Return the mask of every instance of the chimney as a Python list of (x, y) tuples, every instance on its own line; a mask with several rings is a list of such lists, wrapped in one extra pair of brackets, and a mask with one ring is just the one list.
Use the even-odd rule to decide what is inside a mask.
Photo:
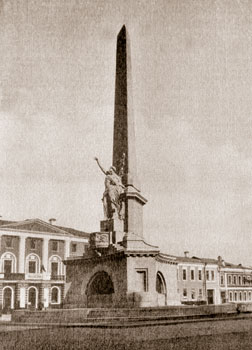
[(184, 251), (184, 257), (188, 258), (189, 256), (189, 251)]
[(57, 220), (55, 218), (51, 218), (48, 220), (51, 225), (53, 225), (53, 223)]

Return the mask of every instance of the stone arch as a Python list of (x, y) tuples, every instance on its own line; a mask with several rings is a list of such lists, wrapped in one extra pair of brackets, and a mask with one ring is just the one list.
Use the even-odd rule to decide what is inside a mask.
[(156, 291), (158, 294), (157, 299), (158, 297), (158, 306), (165, 306), (167, 303), (167, 292), (166, 283), (163, 275), (159, 270), (156, 275)]
[(100, 272), (104, 272), (108, 274), (111, 278), (113, 282), (115, 293), (117, 292), (117, 287), (118, 289), (116, 278), (112, 277), (114, 276), (114, 272), (113, 269), (107, 266), (105, 266), (101, 264), (99, 264), (94, 268), (87, 274), (85, 279), (82, 281), (81, 286), (81, 295), (87, 295), (88, 286), (96, 274)]
[(114, 293), (114, 286), (112, 280), (110, 276), (107, 272), (103, 271), (99, 271), (91, 278), (87, 286), (86, 293), (88, 295), (106, 294), (110, 294)]
[(86, 292), (85, 292), (87, 299), (87, 307), (112, 307), (113, 303), (114, 289), (114, 285), (112, 280), (110, 276), (107, 272), (103, 271), (98, 271), (92, 276), (87, 285)]
[(156, 279), (156, 291), (160, 294), (166, 294), (166, 285), (165, 280), (162, 273), (161, 272), (157, 272)]

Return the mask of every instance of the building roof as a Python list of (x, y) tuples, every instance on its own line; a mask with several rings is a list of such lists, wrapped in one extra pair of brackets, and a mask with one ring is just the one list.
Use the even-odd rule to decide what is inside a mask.
[(76, 236), (84, 238), (89, 238), (89, 233), (71, 228), (61, 226), (53, 225), (49, 223), (39, 219), (26, 219), (28, 220), (20, 221), (12, 221), (0, 220), (0, 229), (8, 229), (26, 231), (53, 233), (58, 234), (70, 236), (68, 235)]
[(252, 269), (252, 267), (243, 266), (242, 264), (235, 264), (227, 262), (221, 259), (221, 257), (218, 258), (221, 260), (209, 258), (201, 258), (194, 256), (190, 257), (180, 256), (176, 256), (176, 261), (179, 263), (192, 263), (211, 264), (215, 264), (217, 265), (221, 263), (221, 267), (223, 268), (227, 268)]
[(55, 225), (53, 225), (60, 229), (65, 231), (71, 234), (76, 236), (85, 238), (89, 238), (90, 234), (86, 232), (78, 230), (71, 228)]
[(188, 257), (182, 256), (184, 257), (178, 256), (176, 256), (176, 261), (181, 262), (197, 263), (216, 264), (218, 263), (218, 261), (217, 259), (207, 258), (201, 258), (193, 256), (194, 257)]

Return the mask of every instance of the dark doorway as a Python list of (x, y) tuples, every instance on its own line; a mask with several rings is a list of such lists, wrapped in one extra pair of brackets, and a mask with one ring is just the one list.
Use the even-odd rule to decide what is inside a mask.
[(36, 304), (37, 294), (36, 290), (33, 286), (33, 288), (30, 288), (29, 291), (28, 296), (28, 300), (30, 307), (35, 308), (36, 308)]
[(214, 304), (214, 290), (210, 289), (208, 290), (207, 291), (207, 296), (208, 304)]
[(113, 303), (114, 287), (113, 283), (110, 277), (105, 271), (101, 271), (101, 272), (96, 273), (91, 279), (87, 287), (86, 293), (87, 297), (87, 306), (90, 307), (112, 307)]
[(114, 289), (112, 281), (110, 277), (106, 272), (102, 271), (103, 272), (98, 272), (93, 278), (91, 281), (90, 285), (89, 283), (87, 294), (91, 295), (98, 294), (110, 294), (114, 293)]

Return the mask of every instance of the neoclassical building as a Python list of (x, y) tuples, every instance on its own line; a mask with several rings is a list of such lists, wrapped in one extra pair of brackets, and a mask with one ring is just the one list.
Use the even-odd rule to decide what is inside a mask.
[(223, 260), (220, 256), (216, 259), (201, 258), (193, 256), (189, 257), (187, 254), (183, 257), (176, 257), (177, 267), (178, 271), (177, 276), (177, 283), (180, 296), (180, 300), (182, 304), (199, 304), (203, 302), (209, 304), (220, 304), (232, 302), (241, 302), (243, 303), (252, 302), (252, 268), (227, 262)]
[(64, 227), (56, 226), (38, 219), (32, 219), (19, 222), (0, 220), (0, 309), (33, 308), (46, 308), (50, 306), (56, 307), (60, 306), (64, 297), (66, 288), (65, 277), (65, 267), (62, 261), (71, 256), (77, 256), (82, 255), (85, 251), (85, 247), (88, 243), (88, 234), (84, 232)]

